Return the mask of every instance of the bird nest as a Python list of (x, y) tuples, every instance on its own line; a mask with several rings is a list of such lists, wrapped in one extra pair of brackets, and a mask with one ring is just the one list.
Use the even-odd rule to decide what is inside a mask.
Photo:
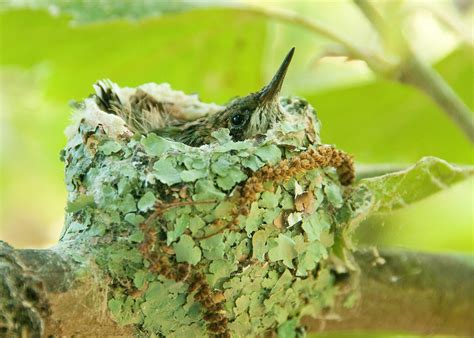
[[(220, 337), (259, 335), (276, 330), (282, 335), (305, 331), (300, 322), (304, 316), (320, 316), (329, 313), (339, 286), (335, 275), (353, 270), (349, 252), (353, 230), (370, 206), (370, 195), (364, 187), (353, 188), (350, 184), (354, 178), (352, 158), (334, 147), (320, 143), (318, 122), (310, 105), (300, 98), (281, 98), (280, 103), (293, 120), (281, 122), (265, 134), (253, 139), (234, 142), (225, 128), (213, 132), (215, 142), (198, 147), (191, 147), (156, 134), (135, 132), (126, 118), (103, 111), (93, 97), (76, 104), (75, 123), (68, 130), (68, 143), (62, 155), (65, 164), (68, 195), (66, 222), (61, 241), (82, 240), (93, 245), (98, 263), (111, 277), (108, 307), (112, 318), (122, 325), (134, 325), (138, 332), (147, 335), (156, 334), (171, 337), (214, 335)], [(172, 103), (177, 113), (196, 117), (215, 113), (220, 106), (198, 102), (197, 97), (171, 90), (168, 85), (147, 84), (136, 89), (118, 89), (126, 103), (132, 92), (144, 91), (159, 101)]]

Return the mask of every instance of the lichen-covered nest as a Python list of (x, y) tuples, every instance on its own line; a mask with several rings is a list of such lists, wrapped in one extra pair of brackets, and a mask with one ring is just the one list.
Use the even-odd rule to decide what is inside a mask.
[[(68, 143), (62, 155), (66, 165), (66, 181), (69, 194), (66, 221), (61, 241), (80, 240), (93, 242), (98, 263), (111, 277), (108, 306), (114, 320), (123, 325), (135, 325), (137, 332), (147, 336), (190, 337), (208, 335), (241, 337), (261, 335), (274, 329), (283, 337), (292, 337), (304, 331), (299, 322), (303, 316), (318, 316), (330, 310), (337, 288), (335, 275), (352, 268), (348, 252), (352, 230), (370, 206), (370, 194), (362, 187), (355, 189), (349, 184), (353, 178), (352, 159), (332, 146), (320, 144), (318, 122), (311, 107), (304, 100), (296, 98), (281, 98), (282, 107), (295, 117), (296, 123), (281, 123), (260, 138), (233, 143), (226, 128), (214, 132), (215, 142), (198, 148), (178, 143), (155, 134), (133, 134), (125, 121), (118, 116), (102, 112), (92, 97), (77, 105), (75, 116), (77, 122), (68, 131)], [(159, 100), (179, 97), (178, 113), (186, 113), (186, 108), (199, 115), (216, 112), (216, 105), (206, 105), (165, 85), (149, 84), (140, 88)], [(136, 89), (126, 88), (123, 93), (133, 93)]]

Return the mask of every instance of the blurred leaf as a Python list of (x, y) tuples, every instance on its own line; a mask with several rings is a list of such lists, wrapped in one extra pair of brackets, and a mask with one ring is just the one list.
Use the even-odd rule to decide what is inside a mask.
[(124, 20), (116, 20), (89, 25), (71, 26), (66, 16), (53, 17), (44, 11), (20, 10), (0, 11), (0, 40), (3, 46), (15, 46), (15, 48), (2, 48), (0, 63), (4, 65), (15, 65), (29, 68), (40, 63), (47, 65), (49, 73), (45, 86), (47, 95), (66, 104), (71, 98), (84, 98), (92, 92), (92, 84), (99, 79), (108, 78), (122, 85), (133, 86), (149, 82), (169, 82), (172, 87), (190, 93), (198, 91), (205, 101), (219, 101), (224, 102), (237, 95), (244, 95), (263, 85), (260, 66), (267, 21), (259, 19), (254, 15), (227, 10), (197, 10), (154, 18), (143, 19), (133, 24)]
[[(354, 155), (357, 162), (372, 163), (376, 162), (399, 163), (412, 163), (424, 156), (435, 156), (457, 163), (474, 163), (472, 155), (472, 146), (462, 133), (456, 127), (445, 113), (425, 95), (414, 88), (383, 80), (378, 78), (375, 82), (358, 86), (319, 93), (298, 93), (309, 100), (316, 109), (323, 125), (322, 132), (322, 140), (326, 143), (332, 143)], [(473, 68), (472, 55), (468, 49), (459, 49), (441, 62), (435, 67), (472, 110), (474, 106), (474, 97), (472, 93), (472, 84)]]
[(72, 16), (75, 22), (82, 23), (86, 23), (121, 18), (133, 19), (136, 20), (144, 17), (157, 16), (168, 13), (178, 12), (198, 7), (205, 7), (216, 3), (216, 1), (202, 0), (199, 2), (193, 2), (181, 0), (169, 0), (165, 1), (149, 0), (124, 0), (120, 1), (112, 0), (98, 0), (96, 1), (86, 0), (6, 0), (1, 3), (1, 8), (6, 9), (10, 8), (37, 9), (43, 9), (48, 10), (52, 15), (67, 14)]
[(368, 187), (374, 193), (374, 207), (375, 211), (389, 211), (404, 207), (431, 195), (439, 191), (446, 189), (455, 183), (465, 180), (474, 175), (474, 169), (462, 169), (437, 158), (431, 157), (426, 157), (410, 168), (399, 172), (372, 178), (363, 179), (358, 183)]
[(399, 209), (387, 214), (379, 214), (366, 221), (359, 229), (357, 233), (357, 240), (362, 246), (367, 245), (371, 246), (375, 244), (380, 247), (399, 247), (413, 250), (434, 252), (438, 251), (451, 252), (473, 252), (473, 243), (472, 230), (474, 226), (474, 212), (473, 203), (474, 177), (469, 178), (447, 189), (441, 191), (405, 208)]

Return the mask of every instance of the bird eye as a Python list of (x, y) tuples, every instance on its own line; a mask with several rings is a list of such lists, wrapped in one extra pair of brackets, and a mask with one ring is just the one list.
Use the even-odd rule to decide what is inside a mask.
[(245, 116), (243, 114), (237, 113), (238, 114), (234, 114), (231, 118), (231, 122), (233, 126), (240, 126), (244, 123), (245, 119)]

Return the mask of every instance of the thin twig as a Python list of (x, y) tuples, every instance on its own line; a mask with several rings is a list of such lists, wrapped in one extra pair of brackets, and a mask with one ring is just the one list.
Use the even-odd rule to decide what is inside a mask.
[[(367, 178), (371, 178), (381, 176), (388, 174), (399, 172), (407, 169), (413, 166), (413, 164), (407, 164), (385, 163), (380, 163), (376, 164), (356, 164), (356, 180)], [(456, 164), (456, 166), (470, 173), (474, 173), (474, 165), (462, 165)]]
[(384, 19), (373, 5), (369, 1), (365, 0), (354, 0), (354, 2), (360, 9), (376, 31), (383, 37), (386, 33), (387, 29), (387, 26)]
[(367, 0), (353, 0), (353, 1), (364, 15), (378, 34), (381, 42), (385, 50), (385, 54), (398, 55), (400, 59), (409, 48), (407, 42), (404, 38), (401, 29), (393, 29), (393, 27), (398, 27), (392, 22), (388, 22), (371, 2)]
[(472, 49), (474, 49), (474, 40), (472, 32), (463, 22), (449, 13), (443, 12), (433, 6), (427, 6), (424, 4), (418, 4), (414, 9), (420, 9), (425, 11), (429, 13), (435, 17), (440, 23), (450, 30), (462, 40), (466, 45)]
[(411, 56), (404, 61), (400, 68), (399, 79), (400, 82), (409, 84), (419, 89), (431, 98), (455, 123), (464, 133), (473, 144), (474, 142), (474, 114), (461, 99), (456, 93), (447, 83), (435, 70), (425, 63), (412, 53)]
[(400, 61), (398, 65), (398, 71), (392, 74), (386, 73), (393, 80), (412, 85), (426, 94), (445, 111), (446, 114), (451, 118), (461, 131), (463, 131), (470, 141), (474, 144), (474, 115), (462, 100), (446, 82), (443, 78), (436, 73), (428, 64), (420, 60), (403, 35), (400, 30), (395, 32), (396, 35), (390, 34), (390, 27), (386, 21), (378, 12), (374, 6), (367, 0), (354, 0), (354, 2), (379, 34), (380, 37), (387, 49), (394, 41), (399, 49)]
[(374, 51), (371, 51), (364, 47), (359, 46), (355, 44), (348, 38), (330, 28), (321, 22), (311, 19), (292, 11), (280, 8), (265, 6), (265, 7), (250, 5), (246, 5), (244, 6), (239, 6), (238, 9), (250, 13), (281, 21), (301, 27), (316, 34), (324, 36), (331, 40), (336, 42), (345, 48), (351, 58), (363, 60), (368, 63), (371, 68), (383, 73), (390, 71), (393, 66), (390, 62)]
[(356, 164), (356, 179), (358, 180), (366, 178), (370, 178), (392, 173), (404, 170), (412, 165), (406, 164), (381, 163), (379, 164)]

